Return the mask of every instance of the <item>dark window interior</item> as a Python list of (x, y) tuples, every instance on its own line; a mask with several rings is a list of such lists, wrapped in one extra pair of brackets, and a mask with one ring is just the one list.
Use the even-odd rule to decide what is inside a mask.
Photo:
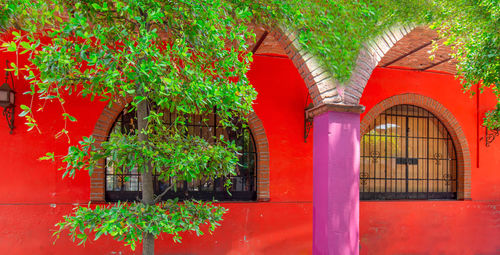
[[(190, 121), (186, 124), (189, 134), (199, 136), (213, 142), (215, 137), (222, 135), (228, 139), (237, 143), (242, 149), (239, 156), (239, 164), (235, 170), (236, 175), (223, 178), (200, 180), (195, 180), (191, 182), (183, 182), (177, 183), (177, 191), (171, 190), (162, 198), (167, 199), (171, 198), (208, 200), (231, 201), (249, 201), (256, 200), (256, 184), (257, 156), (253, 137), (249, 129), (241, 126), (236, 130), (227, 129), (220, 126), (218, 117), (215, 112), (202, 116), (194, 115), (189, 117)], [(135, 169), (126, 169), (121, 174), (115, 173), (114, 168), (106, 166), (106, 201), (132, 201), (137, 199), (140, 195), (142, 186), (140, 173)], [(119, 129), (122, 132), (133, 132), (137, 126), (136, 115), (135, 111), (130, 111), (124, 110), (116, 120), (111, 132), (117, 132)], [(156, 174), (155, 176), (154, 187), (156, 195), (161, 193), (171, 184), (159, 181)], [(176, 113), (164, 113), (166, 123), (168, 124), (177, 118)], [(228, 192), (223, 185), (226, 178), (230, 178), (233, 183)]]

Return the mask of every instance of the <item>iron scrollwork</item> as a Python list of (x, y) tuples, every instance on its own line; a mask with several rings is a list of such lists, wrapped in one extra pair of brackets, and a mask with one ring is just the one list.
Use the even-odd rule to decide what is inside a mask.
[(308, 110), (312, 109), (314, 106), (311, 102), (308, 106), (307, 104), (309, 100), (307, 97), (306, 101), (306, 105), (307, 105), (304, 109), (304, 142), (307, 142), (307, 139), (311, 130), (313, 126), (313, 118), (309, 117), (308, 114)]
[(445, 180), (445, 185), (449, 186), (450, 185), (451, 185), (452, 180), (452, 176), (449, 174), (443, 174), (443, 177), (442, 175), (444, 182)]
[(15, 117), (14, 112), (15, 108), (13, 105), (5, 108), (4, 107), (3, 114), (7, 121), (8, 125), (10, 129), (10, 134), (14, 133), (13, 132), (14, 126), (14, 119)]
[(381, 155), (379, 151), (371, 151), (370, 154), (370, 156), (375, 164), (376, 162), (377, 164), (379, 157), (380, 159)]
[(440, 164), (440, 160), (444, 158), (443, 157), (441, 153), (435, 153), (433, 159), (436, 160), (436, 165), (439, 166)]
[(360, 175), (360, 181), (361, 185), (365, 186), (368, 182), (368, 180), (366, 180), (370, 177), (369, 173), (365, 172), (361, 172)]
[(486, 129), (485, 134), (485, 138), (484, 136), (485, 142), (486, 147), (489, 147), (493, 141), (494, 141), (496, 137), (500, 135), (500, 129), (495, 129), (491, 130), (487, 128), (484, 129)]

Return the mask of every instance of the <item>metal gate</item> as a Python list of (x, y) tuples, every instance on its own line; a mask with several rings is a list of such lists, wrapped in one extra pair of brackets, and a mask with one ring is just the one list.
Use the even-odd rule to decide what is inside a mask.
[(388, 109), (378, 116), (370, 125), (367, 133), (363, 135), (361, 142), (360, 196), (361, 200), (429, 199), (457, 199), (457, 159), (454, 145), (448, 131), (441, 121), (428, 111), (422, 108), (410, 105), (398, 105)]

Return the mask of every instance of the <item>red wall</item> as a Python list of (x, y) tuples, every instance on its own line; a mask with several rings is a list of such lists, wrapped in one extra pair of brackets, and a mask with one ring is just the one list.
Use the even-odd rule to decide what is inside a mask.
[[(408, 201), (386, 202), (380, 201), (360, 202), (360, 226), (361, 254), (500, 254), (500, 157), (500, 137), (489, 147), (485, 147), (484, 141), (479, 142), (479, 168), (477, 168), (477, 119), (476, 96), (462, 93), (459, 82), (449, 74), (381, 68), (375, 68), (361, 99), (361, 104), (366, 106), (365, 114), (376, 104), (389, 97), (400, 94), (413, 93), (424, 95), (438, 101), (454, 115), (466, 135), (472, 159), (472, 180), (471, 201)], [(480, 95), (479, 112), (482, 120), (484, 112), (494, 107), (495, 99), (489, 91)], [(484, 129), (480, 127), (480, 137), (484, 135)]]
[[(271, 179), (270, 192), (272, 201), (263, 203), (223, 203), (229, 210), (221, 227), (212, 234), (199, 238), (192, 234), (185, 234), (183, 243), (174, 245), (169, 236), (165, 235), (156, 244), (157, 254), (275, 254), (284, 252), (290, 254), (308, 254), (312, 248), (312, 138), (305, 144), (303, 140), (303, 110), (307, 94), (305, 85), (291, 62), (287, 58), (272, 56), (256, 56), (249, 77), (259, 94), (254, 109), (263, 123), (269, 142)], [(51, 234), (54, 225), (64, 215), (70, 213), (74, 203), (88, 204), (90, 180), (86, 172), (79, 173), (74, 180), (61, 180), (61, 173), (54, 164), (36, 159), (50, 150), (63, 155), (69, 146), (66, 139), (54, 140), (54, 136), (62, 127), (59, 105), (55, 103), (46, 106), (44, 113), (36, 113), (43, 133), (27, 132), (22, 118), (16, 117), (16, 128), (13, 135), (9, 135), (7, 124), (0, 120), (0, 159), (1, 165), (0, 196), (0, 254), (118, 254), (131, 254), (130, 249), (109, 239), (88, 242), (85, 247), (78, 247), (64, 236), (53, 245)], [(79, 120), (70, 124), (71, 142), (75, 142), (83, 135), (90, 135), (104, 106), (103, 102), (96, 102), (72, 96), (66, 105), (67, 110)], [(18, 92), (27, 91), (28, 85), (21, 78), (14, 81)], [(17, 93), (17, 105), (29, 104), (30, 96)], [(13, 54), (1, 53), (0, 63), (4, 63), (6, 58), (13, 62), (16, 58)], [(40, 104), (36, 99), (34, 105)]]
[[(480, 144), (480, 168), (476, 168), (476, 99), (462, 93), (458, 84), (451, 75), (378, 68), (374, 72), (360, 102), (369, 109), (389, 96), (404, 93), (417, 93), (436, 99), (451, 111), (460, 123), (467, 137), (472, 157), (472, 201), (433, 201), (361, 202), (361, 254), (492, 254), (500, 252), (500, 158), (500, 138), (488, 148)], [(220, 228), (212, 235), (200, 237), (186, 233), (182, 244), (174, 244), (168, 236), (163, 236), (156, 244), (158, 254), (310, 254), (312, 246), (312, 134), (305, 144), (303, 140), (303, 114), (307, 93), (305, 85), (290, 60), (276, 56), (256, 56), (249, 77), (259, 94), (254, 108), (264, 125), (269, 142), (271, 178), (270, 182), (271, 202), (223, 203), (230, 210)], [(47, 162), (41, 162), (36, 159), (49, 150), (64, 155), (68, 144), (65, 139), (56, 140), (52, 138), (62, 127), (58, 104), (49, 104), (44, 113), (37, 113), (43, 133), (27, 132), (22, 119), (17, 116), (15, 133), (9, 136), (7, 124), (0, 120), (0, 193), (0, 254), (120, 254), (133, 254), (127, 247), (106, 238), (90, 242), (79, 248), (65, 237), (52, 244), (51, 229), (63, 215), (70, 213), (74, 203), (89, 203), (89, 176), (84, 172), (79, 173), (74, 180), (61, 180), (61, 172), (57, 172), (57, 165)], [(71, 141), (75, 142), (83, 135), (90, 135), (103, 108), (103, 103), (72, 97), (65, 106), (79, 121), (70, 125)], [(480, 114), (494, 105), (494, 97), (481, 94)], [(0, 53), (0, 69), (6, 58), (12, 61), (16, 59), (14, 54)], [(28, 85), (20, 79), (16, 81), (16, 91), (27, 91)], [(18, 104), (28, 104), (31, 97), (18, 93)], [(34, 106), (40, 103), (35, 99)]]

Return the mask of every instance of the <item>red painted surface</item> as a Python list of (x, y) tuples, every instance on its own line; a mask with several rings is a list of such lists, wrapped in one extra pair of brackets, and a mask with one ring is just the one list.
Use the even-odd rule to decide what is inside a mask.
[[(461, 92), (457, 81), (450, 75), (383, 69), (375, 69), (361, 102), (368, 109), (388, 96), (410, 92), (419, 93), (436, 99), (451, 111), (460, 123), (468, 139), (472, 160), (472, 201), (444, 201), (362, 202), (360, 209), (361, 254), (494, 254), (500, 252), (500, 157), (500, 137), (488, 149), (480, 142), (480, 168), (476, 168), (476, 120), (475, 99)], [(259, 203), (223, 203), (230, 210), (221, 226), (214, 234), (200, 237), (185, 233), (183, 244), (174, 244), (167, 235), (157, 241), (157, 254), (310, 254), (312, 246), (312, 135), (305, 144), (303, 138), (303, 110), (307, 93), (304, 83), (290, 60), (280, 57), (256, 56), (249, 77), (259, 94), (254, 108), (264, 125), (269, 141), (271, 178), (270, 183), (271, 201)], [(64, 154), (68, 145), (65, 139), (54, 140), (53, 136), (62, 128), (59, 105), (50, 103), (42, 113), (36, 113), (43, 133), (27, 132), (22, 119), (17, 116), (15, 133), (10, 136), (5, 121), (0, 119), (0, 235), (0, 254), (133, 254), (128, 248), (107, 238), (90, 242), (84, 247), (78, 247), (65, 237), (52, 244), (51, 229), (63, 215), (70, 213), (74, 203), (89, 203), (89, 176), (84, 172), (78, 173), (74, 180), (62, 180), (55, 164), (37, 161), (38, 157), (49, 151)], [(70, 124), (71, 141), (76, 142), (81, 136), (90, 134), (104, 106), (103, 102), (93, 102), (73, 96), (66, 104), (67, 110), (79, 120)], [(480, 114), (494, 105), (493, 95), (481, 95)], [(29, 87), (22, 79), (16, 79), (16, 90), (21, 93)], [(0, 53), (0, 69), (6, 59), (17, 60), (14, 54)], [(16, 99), (18, 104), (29, 104), (30, 97), (19, 93)], [(18, 63), (24, 63), (21, 56)], [(40, 103), (34, 100), (35, 107)], [(0, 80), (4, 77), (0, 71)]]
[[(500, 254), (500, 175), (500, 138), (489, 147), (485, 147), (484, 141), (479, 142), (480, 163), (477, 169), (477, 139), (476, 103), (477, 97), (462, 93), (459, 82), (451, 75), (447, 74), (380, 68), (375, 68), (361, 99), (361, 104), (366, 106), (366, 113), (379, 102), (394, 95), (409, 93), (421, 94), (437, 100), (454, 115), (466, 135), (472, 160), (472, 201), (410, 201), (384, 202), (378, 201), (360, 202), (360, 226), (361, 254)], [(488, 92), (480, 95), (480, 107), (479, 112), (481, 117), (495, 105), (495, 98)], [(484, 129), (480, 128), (479, 134), (484, 137)]]
[[(306, 87), (290, 60), (282, 57), (256, 56), (249, 77), (259, 94), (254, 109), (264, 124), (270, 147), (271, 188), (271, 201), (263, 203), (223, 203), (230, 210), (221, 227), (212, 235), (198, 237), (186, 233), (182, 244), (174, 244), (167, 234), (156, 242), (158, 254), (276, 254), (284, 252), (288, 254), (308, 254), (312, 248), (312, 138), (305, 144), (303, 140), (303, 110), (307, 94)], [(43, 133), (27, 132), (22, 119), (16, 116), (16, 128), (13, 135), (9, 135), (7, 124), (0, 120), (0, 159), (1, 165), (0, 196), (0, 254), (120, 254), (132, 254), (129, 248), (109, 239), (88, 242), (85, 247), (78, 247), (64, 236), (53, 245), (52, 230), (54, 225), (63, 215), (71, 213), (74, 203), (88, 204), (89, 198), (89, 175), (85, 172), (78, 173), (74, 180), (61, 180), (62, 173), (56, 170), (58, 166), (48, 162), (41, 162), (36, 159), (50, 150), (62, 155), (67, 151), (68, 142), (64, 139), (54, 140), (54, 136), (62, 127), (59, 105), (55, 104), (46, 105), (44, 113), (36, 113)], [(74, 96), (67, 100), (66, 109), (79, 120), (70, 124), (71, 142), (76, 142), (81, 136), (90, 134), (104, 106), (103, 102), (94, 102)], [(30, 103), (30, 96), (17, 93), (17, 105)], [(21, 79), (16, 79), (16, 90), (22, 92), (27, 90), (28, 84)], [(13, 54), (0, 53), (0, 68), (7, 58), (13, 62), (17, 58)], [(37, 106), (39, 102), (35, 100), (33, 105)], [(134, 253), (140, 254), (140, 249)]]

